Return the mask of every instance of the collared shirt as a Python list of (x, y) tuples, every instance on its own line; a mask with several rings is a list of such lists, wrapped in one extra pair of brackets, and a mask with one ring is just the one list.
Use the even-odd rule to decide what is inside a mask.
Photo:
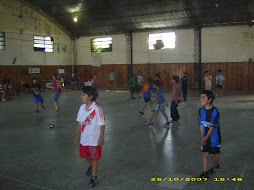
[(78, 113), (76, 121), (80, 122), (81, 124), (81, 129), (80, 144), (84, 146), (98, 146), (98, 141), (100, 136), (101, 130), (100, 126), (101, 126), (105, 125), (103, 113), (101, 107), (99, 106), (94, 102), (93, 102), (89, 109), (86, 112), (86, 104), (81, 105)]

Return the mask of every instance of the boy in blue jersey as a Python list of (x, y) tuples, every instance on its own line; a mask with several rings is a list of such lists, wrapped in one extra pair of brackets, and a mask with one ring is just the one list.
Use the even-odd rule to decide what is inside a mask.
[(152, 110), (153, 110), (152, 106), (151, 95), (151, 90), (153, 90), (152, 79), (152, 77), (148, 77), (147, 82), (143, 84), (142, 89), (143, 87), (143, 95), (145, 103), (144, 107), (138, 112), (143, 115), (144, 114), (143, 110), (144, 111), (150, 101), (150, 104)]
[[(201, 104), (203, 107), (199, 109), (199, 119), (201, 139), (200, 142), (202, 148), (203, 156), (203, 172), (204, 173), (200, 174), (199, 178), (209, 178), (209, 174), (212, 174), (217, 171), (220, 167), (216, 154), (220, 153), (220, 145), (221, 141), (220, 128), (220, 115), (217, 108), (216, 107), (212, 105), (214, 98), (213, 92), (208, 90), (205, 90), (201, 92), (200, 96), (200, 100)], [(208, 154), (212, 160), (213, 164), (213, 166), (209, 171), (208, 168)]]
[(60, 110), (58, 104), (58, 100), (61, 94), (61, 84), (59, 80), (57, 80), (57, 74), (54, 74), (53, 76), (53, 80), (50, 86), (47, 87), (53, 89), (54, 95), (53, 94), (53, 99), (56, 110), (55, 114), (58, 114)]
[(155, 101), (157, 101), (157, 104), (154, 110), (154, 112), (152, 122), (147, 123), (147, 124), (149, 127), (153, 127), (153, 125), (156, 120), (158, 112), (162, 112), (166, 120), (166, 124), (163, 127), (167, 129), (170, 129), (170, 126), (173, 124), (169, 122), (168, 117), (165, 111), (165, 104), (168, 108), (168, 104), (167, 102), (162, 88), (160, 87), (161, 85), (160, 81), (156, 80), (157, 81), (153, 81), (153, 87), (156, 91), (156, 96), (157, 96)]

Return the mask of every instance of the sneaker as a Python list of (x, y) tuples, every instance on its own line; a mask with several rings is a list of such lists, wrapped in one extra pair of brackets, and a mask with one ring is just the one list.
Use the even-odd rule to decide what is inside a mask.
[(207, 178), (208, 180), (209, 177), (208, 172), (203, 172), (203, 174), (202, 172), (198, 178), (202, 178), (200, 179)]
[(54, 113), (57, 114), (60, 112), (60, 109), (59, 109)]
[(44, 109), (46, 109), (44, 105), (42, 105), (40, 106)]
[(88, 187), (95, 187), (97, 183), (97, 176), (92, 176), (88, 185)]
[(92, 166), (90, 165), (86, 173), (84, 174), (87, 176), (91, 176), (92, 174)]
[(153, 123), (151, 122), (145, 124), (149, 126), (147, 127), (151, 127), (149, 128), (153, 127)]
[(144, 115), (144, 112), (141, 110), (138, 112), (143, 115)]
[(220, 166), (219, 163), (217, 167), (214, 166), (210, 169), (208, 171), (209, 174), (212, 174), (216, 172), (220, 169)]
[(170, 128), (172, 125), (172, 123), (167, 122), (166, 125), (165, 123), (163, 127), (166, 129), (170, 129)]
[(4, 98), (2, 98), (3, 103), (5, 101), (7, 100)]
[(36, 113), (40, 113), (40, 112), (37, 108)]

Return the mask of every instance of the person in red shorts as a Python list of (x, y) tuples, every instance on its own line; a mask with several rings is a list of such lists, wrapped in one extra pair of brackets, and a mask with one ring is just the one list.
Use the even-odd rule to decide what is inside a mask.
[(88, 185), (90, 187), (94, 187), (97, 183), (97, 175), (98, 161), (101, 156), (101, 148), (104, 144), (104, 133), (105, 125), (103, 113), (102, 109), (95, 102), (97, 97), (97, 93), (96, 89), (90, 86), (85, 86), (87, 87), (83, 87), (81, 96), (82, 104), (77, 115), (77, 119), (78, 124), (74, 141), (75, 145), (79, 140), (79, 134), (81, 130), (80, 139), (80, 157), (84, 158), (88, 161), (89, 165), (86, 175), (91, 177), (90, 181)]

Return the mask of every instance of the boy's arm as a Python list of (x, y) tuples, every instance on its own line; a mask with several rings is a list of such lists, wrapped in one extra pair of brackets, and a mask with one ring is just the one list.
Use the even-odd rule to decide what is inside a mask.
[(40, 95), (41, 95), (40, 91), (36, 90), (33, 88), (32, 91), (34, 91), (34, 92), (39, 94)]
[(164, 99), (165, 104), (168, 108), (168, 104), (164, 94), (162, 94), (162, 95)]
[(81, 124), (79, 121), (78, 124), (76, 131), (76, 134), (74, 140), (74, 144), (76, 144), (79, 140), (78, 136), (81, 128)]
[(98, 144), (99, 146), (103, 146), (104, 144), (104, 135), (105, 125), (101, 125), (103, 126), (100, 126), (100, 130), (101, 130), (99, 139)]
[(200, 144), (204, 145), (204, 144), (208, 143), (206, 142), (214, 129), (214, 128), (212, 125), (209, 130), (208, 131), (208, 132), (205, 137), (201, 139)]

